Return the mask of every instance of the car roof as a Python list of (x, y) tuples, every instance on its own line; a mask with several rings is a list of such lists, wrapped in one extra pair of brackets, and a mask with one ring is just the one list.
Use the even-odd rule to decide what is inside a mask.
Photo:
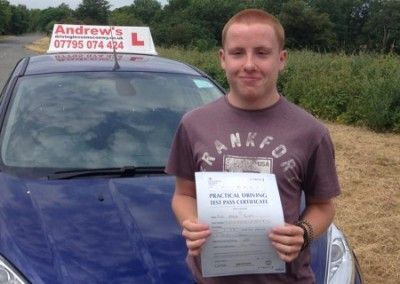
[[(135, 71), (154, 72), (179, 73), (193, 75), (198, 75), (202, 74), (199, 70), (187, 64), (174, 60), (152, 55), (131, 54), (95, 53), (63, 53), (59, 54), (51, 54), (30, 56), (23, 75), (32, 75), (53, 73), (74, 72), (83, 72), (87, 71), (91, 72), (100, 71)], [(118, 64), (116, 69), (115, 58), (117, 58)]]

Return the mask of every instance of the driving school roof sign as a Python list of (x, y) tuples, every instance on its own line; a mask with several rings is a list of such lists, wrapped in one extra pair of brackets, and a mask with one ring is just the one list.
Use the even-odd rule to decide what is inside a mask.
[(48, 51), (48, 53), (73, 52), (113, 52), (114, 50), (119, 53), (125, 53), (146, 54), (157, 55), (149, 28), (145, 27), (108, 26), (54, 24), (53, 31)]

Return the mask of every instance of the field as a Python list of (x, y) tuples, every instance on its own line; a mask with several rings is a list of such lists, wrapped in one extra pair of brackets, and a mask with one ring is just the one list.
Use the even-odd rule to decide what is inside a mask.
[[(365, 283), (370, 284), (380, 283), (395, 284), (400, 283), (400, 170), (400, 134), (377, 133), (362, 127), (348, 126), (336, 123), (325, 122), (331, 133), (335, 146), (338, 172), (342, 189), (342, 195), (335, 200), (336, 206), (336, 223), (345, 233), (359, 260), (362, 270)], [(217, 64), (211, 63), (205, 68), (193, 62), (193, 64), (205, 70), (218, 79), (220, 75)], [(187, 55), (176, 54), (176, 50), (161, 50), (161, 54), (171, 57), (179, 57), (185, 61), (189, 61)], [(48, 45), (48, 40), (44, 39), (34, 44), (33, 48), (40, 52), (46, 50)], [(197, 54), (195, 59), (203, 64), (208, 55)]]
[(337, 207), (336, 222), (346, 234), (360, 262), (365, 282), (370, 284), (377, 283), (400, 283), (400, 237), (398, 233), (400, 229), (400, 135), (390, 134), (378, 134), (365, 129), (337, 124), (326, 123), (331, 132), (336, 150), (337, 167), (343, 194), (337, 198), (335, 203)]

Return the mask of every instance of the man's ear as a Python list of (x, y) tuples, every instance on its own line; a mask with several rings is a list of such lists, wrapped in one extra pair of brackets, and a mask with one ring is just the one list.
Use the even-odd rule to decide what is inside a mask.
[(223, 70), (224, 69), (225, 71), (225, 53), (223, 48), (222, 48), (220, 49), (219, 50), (219, 54), (220, 64)]
[(287, 60), (288, 58), (288, 54), (287, 50), (284, 49), (280, 51), (280, 65), (279, 70), (280, 72), (283, 71), (286, 65)]

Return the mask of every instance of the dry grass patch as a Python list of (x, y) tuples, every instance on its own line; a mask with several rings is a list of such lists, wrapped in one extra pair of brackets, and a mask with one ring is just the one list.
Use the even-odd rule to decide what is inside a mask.
[(400, 238), (398, 233), (400, 229), (400, 135), (390, 134), (380, 134), (360, 128), (335, 124), (326, 123), (331, 132), (336, 149), (337, 167), (343, 194), (336, 201), (337, 209), (336, 222), (345, 232), (359, 259), (363, 273), (365, 283), (400, 283), (400, 273), (398, 269), (400, 265)]
[(45, 53), (49, 47), (50, 39), (49, 37), (44, 37), (40, 39), (35, 41), (32, 43), (25, 46), (25, 48), (26, 48), (35, 52), (41, 53)]

